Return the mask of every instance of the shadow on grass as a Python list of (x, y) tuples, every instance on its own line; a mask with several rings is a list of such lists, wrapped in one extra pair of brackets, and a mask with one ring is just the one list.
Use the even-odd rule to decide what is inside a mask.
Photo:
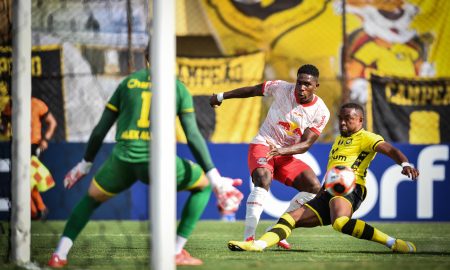
[[(266, 252), (287, 252), (300, 253), (319, 252), (333, 254), (350, 254), (354, 253), (359, 254), (389, 254), (407, 255), (409, 254), (396, 253), (392, 253), (394, 252), (388, 250), (384, 251), (367, 251), (363, 250), (359, 251), (349, 251), (335, 250), (337, 251), (331, 250), (318, 250), (296, 249), (292, 249), (288, 250), (284, 249), (271, 249), (263, 251)], [(415, 253), (409, 253), (412, 255), (420, 255), (441, 256), (449, 256), (450, 252), (426, 251), (419, 251)]]

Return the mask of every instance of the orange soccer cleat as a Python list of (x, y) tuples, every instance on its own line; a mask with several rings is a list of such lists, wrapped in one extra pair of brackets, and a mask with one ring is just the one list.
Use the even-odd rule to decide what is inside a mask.
[(193, 257), (184, 249), (182, 249), (182, 251), (178, 254), (176, 255), (175, 259), (176, 265), (192, 265), (190, 266), (202, 265), (203, 263), (203, 261), (197, 258)]
[(60, 259), (58, 255), (54, 253), (49, 261), (47, 265), (52, 268), (61, 268), (67, 265), (67, 260), (64, 260)]

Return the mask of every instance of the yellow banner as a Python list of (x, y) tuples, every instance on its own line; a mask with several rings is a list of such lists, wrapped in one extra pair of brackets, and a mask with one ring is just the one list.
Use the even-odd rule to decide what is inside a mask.
[[(261, 97), (257, 97), (245, 99), (236, 99), (226, 100), (222, 105), (213, 111), (209, 106), (208, 99), (211, 94), (222, 92), (245, 86), (254, 85), (261, 83), (263, 77), (265, 58), (264, 53), (254, 53), (252, 54), (232, 57), (214, 58), (191, 58), (177, 57), (177, 73), (178, 77), (188, 88), (193, 95), (195, 100), (201, 100), (204, 102), (196, 102), (196, 108), (197, 118), (206, 119), (206, 121), (199, 121), (200, 130), (204, 130), (209, 128), (203, 126), (204, 122), (213, 122), (213, 130), (204, 133), (210, 134), (207, 139), (215, 143), (243, 143), (250, 142), (256, 134), (259, 128), (261, 112)], [(186, 142), (181, 126), (178, 122), (177, 125), (177, 140), (180, 142)]]
[(259, 52), (247, 55), (218, 58), (193, 58), (177, 57), (177, 73), (178, 77), (188, 88), (193, 95), (210, 95), (214, 93), (220, 92), (233, 89), (239, 87), (261, 83), (263, 76), (265, 60), (264, 53)]
[(342, 67), (346, 67), (347, 89), (351, 90), (353, 100), (365, 103), (367, 98), (368, 74), (374, 71), (390, 76), (412, 77), (450, 77), (450, 53), (448, 49), (450, 42), (450, 29), (449, 25), (450, 11), (450, 1), (444, 0), (427, 1), (419, 0), (397, 0), (393, 1), (375, 0), (346, 0), (346, 49), (343, 53), (343, 26), (342, 1), (330, 0), (294, 0), (290, 1), (272, 0), (239, 1), (235, 0), (201, 0), (201, 5), (223, 53), (230, 55), (258, 50), (266, 52), (266, 79), (280, 79), (288, 81), (295, 81), (298, 67), (307, 63), (316, 65), (320, 71), (320, 86), (317, 93), (325, 102), (332, 112), (330, 123), (323, 133), (322, 140), (331, 140), (334, 134), (333, 123), (336, 119), (333, 111), (337, 110), (341, 101), (342, 83)]

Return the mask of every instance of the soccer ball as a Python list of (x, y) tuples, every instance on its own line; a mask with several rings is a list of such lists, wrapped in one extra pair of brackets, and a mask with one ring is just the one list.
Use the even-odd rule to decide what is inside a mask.
[(345, 166), (337, 166), (330, 168), (327, 172), (325, 176), (325, 188), (327, 192), (334, 196), (344, 196), (350, 193), (354, 190), (355, 186), (355, 181), (356, 179), (354, 171), (350, 168)]

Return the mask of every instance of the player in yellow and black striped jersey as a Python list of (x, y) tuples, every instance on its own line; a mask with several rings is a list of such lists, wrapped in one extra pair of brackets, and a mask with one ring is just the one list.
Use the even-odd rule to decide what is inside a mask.
[(364, 111), (360, 105), (353, 103), (347, 103), (342, 106), (339, 115), (339, 123), (340, 135), (336, 138), (329, 155), (328, 168), (339, 165), (344, 165), (353, 168), (357, 177), (355, 191), (345, 196), (332, 196), (322, 188), (315, 198), (299, 208), (283, 215), (275, 226), (258, 240), (253, 242), (230, 241), (227, 246), (234, 251), (261, 251), (267, 247), (271, 246), (288, 237), (293, 229), (299, 227), (311, 227), (327, 225), (331, 224), (334, 229), (345, 234), (351, 235), (357, 238), (369, 240), (383, 244), (390, 248), (395, 252), (406, 253), (416, 252), (416, 248), (413, 243), (394, 238), (388, 235), (359, 219), (352, 219), (352, 215), (359, 207), (366, 195), (365, 180), (367, 169), (377, 152), (387, 155), (398, 164), (402, 166), (402, 174), (406, 175), (416, 181), (419, 173), (408, 161), (407, 157), (398, 149), (387, 142), (380, 136), (363, 129)]

